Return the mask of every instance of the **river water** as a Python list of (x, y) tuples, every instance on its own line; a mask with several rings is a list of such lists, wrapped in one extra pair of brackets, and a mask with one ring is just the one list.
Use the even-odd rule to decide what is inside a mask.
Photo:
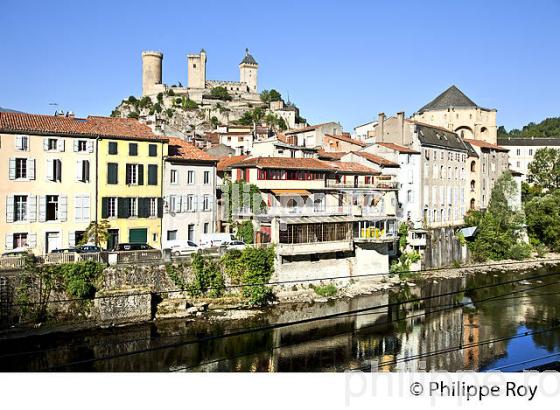
[(323, 303), (283, 305), (267, 309), (255, 318), (235, 321), (197, 320), (174, 320), (117, 328), (35, 336), (22, 339), (0, 340), (0, 371), (238, 371), (247, 372), (344, 371), (350, 369), (389, 371), (443, 370), (454, 371), (466, 369), (485, 371), (498, 368), (504, 371), (517, 371), (560, 360), (560, 334), (560, 275), (545, 270), (520, 273), (480, 274), (462, 278), (415, 281), (415, 286), (402, 287), (398, 290)]

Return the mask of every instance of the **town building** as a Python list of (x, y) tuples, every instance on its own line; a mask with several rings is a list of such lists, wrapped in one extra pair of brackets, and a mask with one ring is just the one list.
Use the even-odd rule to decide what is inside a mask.
[(488, 207), (492, 190), (496, 181), (502, 174), (508, 170), (508, 154), (509, 150), (503, 147), (480, 140), (465, 139), (466, 143), (471, 146), (476, 155), (469, 155), (467, 167), (468, 172), (467, 185), (467, 201), (469, 209), (484, 209)]
[(317, 157), (318, 148), (313, 148), (293, 145), (286, 142), (287, 138), (281, 134), (259, 141), (255, 141), (252, 146), (251, 155), (257, 157), (275, 157), (298, 158), (312, 158)]
[(343, 131), (342, 126), (336, 122), (328, 122), (326, 123), (318, 124), (284, 132), (288, 143), (294, 145), (312, 148), (318, 147), (322, 147), (325, 135), (340, 135)]
[(163, 217), (162, 221), (163, 233), (163, 248), (173, 241), (184, 241), (188, 240), (198, 243), (203, 235), (215, 232), (216, 226), (217, 205), (216, 196), (216, 160), (190, 143), (178, 138), (169, 138), (168, 154), (164, 162), (163, 185)]
[(431, 228), (447, 226), (457, 226), (463, 224), (463, 217), (466, 211), (465, 202), (466, 166), (469, 149), (461, 137), (457, 134), (445, 128), (427, 124), (405, 118), (402, 112), (386, 120), (382, 114), (375, 129), (375, 138), (378, 143), (393, 143), (421, 153), (420, 177), (422, 189), (418, 203), (418, 207), (424, 227)]
[(529, 165), (533, 160), (536, 153), (539, 149), (549, 148), (560, 149), (560, 138), (539, 138), (511, 137), (506, 138), (500, 138), (498, 141), (498, 145), (509, 150), (509, 164), (511, 170), (522, 174), (521, 179), (526, 182), (529, 171)]
[(387, 272), (389, 255), (395, 253), (398, 228), (395, 212), (382, 206), (381, 197), (390, 190), (385, 184), (378, 181), (379, 171), (361, 164), (339, 161), (326, 162), (313, 158), (288, 158), (252, 157), (231, 165), (233, 181), (243, 180), (258, 186), (267, 210), (254, 213), (252, 209), (246, 208), (231, 211), (235, 219), (252, 218), (258, 237), (265, 241), (274, 243), (278, 260), (277, 279), (289, 280), (307, 271), (310, 278), (319, 279), (334, 275), (340, 276), (351, 275), (352, 271)]
[[(154, 135), (149, 128), (135, 120), (98, 117), (81, 118), (15, 113), (0, 113), (0, 155), (6, 165), (6, 171), (0, 173), (1, 189), (0, 214), (6, 215), (0, 236), (0, 249), (28, 248), (37, 254), (47, 253), (53, 250), (75, 246), (82, 238), (84, 231), (91, 221), (99, 220), (106, 216), (110, 220), (113, 238), (118, 238), (118, 230), (123, 231), (124, 240), (144, 240), (135, 234), (134, 229), (146, 229), (146, 241), (158, 246), (161, 227), (157, 215), (158, 201), (161, 197), (160, 177), (156, 167), (155, 172), (147, 170), (150, 185), (142, 187), (132, 195), (141, 180), (144, 185), (144, 173), (138, 173), (149, 161), (148, 151), (152, 152), (150, 145), (155, 145), (157, 150), (153, 163), (161, 169), (164, 141)], [(137, 153), (134, 170), (126, 165), (129, 145), (135, 148)], [(133, 214), (126, 225), (119, 226), (117, 222), (127, 212)], [(126, 184), (133, 171), (136, 185)], [(119, 203), (118, 197), (128, 199)], [(143, 216), (153, 211), (154, 216)], [(134, 200), (128, 201), (129, 194)]]
[(441, 127), (456, 133), (462, 138), (479, 140), (488, 142), (492, 144), (497, 144), (496, 109), (484, 108), (479, 106), (462, 92), (459, 88), (453, 85), (439, 95), (433, 100), (421, 108), (412, 116), (412, 120)]

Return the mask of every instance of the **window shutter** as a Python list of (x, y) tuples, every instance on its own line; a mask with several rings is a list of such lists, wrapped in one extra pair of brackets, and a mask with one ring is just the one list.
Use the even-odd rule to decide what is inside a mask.
[(15, 158), (10, 158), (9, 161), (9, 178), (10, 180), (14, 180), (16, 176), (16, 162)]
[(138, 198), (138, 208), (139, 206), (138, 212), (138, 216), (142, 218), (146, 218), (149, 217), (149, 198)]
[(57, 159), (56, 161), (55, 159), (56, 173), (56, 181), (62, 181), (62, 161)]
[(79, 144), (79, 140), (75, 140), (77, 139), (73, 140), (73, 150), (74, 152), (78, 152)]
[(57, 142), (57, 151), (62, 152), (64, 152), (65, 148), (65, 140), (63, 139), (58, 139)]
[(59, 221), (64, 222), (67, 220), (67, 196), (65, 195), (60, 195), (59, 197), (58, 212), (58, 217)]
[(35, 222), (37, 217), (37, 197), (34, 195), (29, 195), (27, 201), (27, 214), (28, 222)]
[(142, 164), (138, 164), (138, 185), (143, 185), (144, 183), (144, 165)]
[(157, 185), (158, 181), (158, 166), (156, 165), (148, 165), (148, 185)]
[(129, 205), (130, 199), (128, 198), (119, 198), (118, 201), (118, 217), (121, 218), (128, 218), (129, 216)]
[(75, 231), (69, 231), (68, 234), (68, 246), (71, 247), (75, 246), (76, 244), (76, 236)]
[(19, 135), (17, 136), (16, 137), (16, 142), (15, 140), (16, 146), (16, 150), (23, 150), (23, 136)]
[(28, 179), (33, 180), (35, 180), (36, 175), (35, 162), (36, 164), (35, 159), (27, 159), (27, 173)]
[(51, 159), (47, 159), (47, 166), (46, 179), (50, 181), (53, 181), (54, 178), (53, 173), (53, 160)]
[(48, 138), (44, 138), (43, 141), (43, 145), (44, 151), (48, 151), (49, 146), (48, 142)]
[(74, 207), (75, 221), (79, 222), (82, 221), (83, 214), (82, 199), (81, 195), (76, 195), (74, 199), (75, 203), (74, 202)]
[(104, 219), (108, 218), (109, 214), (108, 213), (108, 208), (109, 198), (105, 197), (103, 197), (102, 200), (102, 204), (101, 215), (102, 219)]
[(89, 222), (90, 220), (90, 199), (89, 195), (86, 195), (82, 196), (82, 221), (85, 222)]
[(83, 177), (84, 182), (90, 182), (90, 161), (88, 160), (84, 160), (83, 163)]
[(76, 165), (76, 180), (79, 181), (83, 181), (83, 161), (81, 160), (77, 160)]
[(39, 197), (38, 216), (39, 223), (40, 222), (45, 222), (46, 220), (46, 196), (42, 195), (40, 196)]
[(163, 198), (157, 198), (157, 216), (160, 218), (164, 217), (163, 216)]
[(14, 195), (10, 195), (6, 197), (6, 223), (10, 223), (14, 222)]
[(28, 233), (27, 240), (27, 244), (29, 248), (35, 248), (37, 245), (37, 237), (36, 233)]
[(13, 248), (13, 234), (9, 233), (8, 232), (5, 236), (5, 249), (8, 250), (12, 250)]
[(110, 184), (118, 184), (118, 164), (110, 163), (109, 162), (107, 169), (107, 183)]
[(169, 211), (169, 196), (166, 196), (163, 198), (162, 203), (163, 205), (163, 200), (164, 200), (167, 205), (163, 211), (163, 212), (168, 213)]
[(94, 146), (93, 141), (88, 141), (87, 144), (87, 151), (90, 153), (94, 152), (93, 151)]
[(125, 181), (126, 185), (130, 185), (131, 183), (131, 169), (132, 165), (130, 164), (126, 164), (125, 175), (126, 173)]

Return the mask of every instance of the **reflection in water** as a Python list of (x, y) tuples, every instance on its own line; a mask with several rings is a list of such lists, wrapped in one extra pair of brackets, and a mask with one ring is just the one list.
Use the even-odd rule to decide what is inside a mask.
[[(513, 274), (496, 276), (479, 274), (468, 278), (420, 282), (417, 287), (312, 305), (298, 304), (271, 309), (256, 319), (232, 322), (208, 321), (201, 322), (169, 321), (122, 328), (70, 333), (0, 341), (0, 370), (143, 371), (277, 371), (341, 371), (352, 369), (387, 371), (444, 370), (455, 371), (464, 369), (485, 370), (506, 366), (505, 371), (523, 370), (523, 365), (509, 366), (532, 358), (560, 351), (560, 330), (548, 331), (551, 326), (559, 323), (560, 315), (559, 307), (560, 275), (534, 280), (527, 284), (515, 283), (462, 292), (461, 290), (504, 282), (521, 277)], [(341, 315), (324, 319), (222, 337), (238, 330), (319, 318), (336, 314)], [(541, 332), (526, 337), (524, 332)], [(412, 299), (423, 299), (416, 302), (403, 302)], [(349, 311), (358, 311), (352, 314), (343, 314)]]

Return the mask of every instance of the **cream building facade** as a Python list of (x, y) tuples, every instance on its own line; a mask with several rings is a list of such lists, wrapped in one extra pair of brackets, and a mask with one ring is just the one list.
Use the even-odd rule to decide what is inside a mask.
[(480, 107), (463, 93), (460, 89), (453, 85), (423, 107), (417, 112), (413, 114), (412, 119), (421, 122), (445, 128), (456, 133), (463, 138), (486, 141), (492, 144), (497, 144), (496, 109), (492, 109)]
[(539, 149), (551, 148), (560, 150), (560, 138), (525, 138), (503, 138), (498, 140), (498, 145), (509, 150), (509, 162), (511, 170), (521, 174), (520, 178), (524, 181), (527, 181), (527, 177), (529, 170), (529, 165), (533, 160), (536, 153)]

